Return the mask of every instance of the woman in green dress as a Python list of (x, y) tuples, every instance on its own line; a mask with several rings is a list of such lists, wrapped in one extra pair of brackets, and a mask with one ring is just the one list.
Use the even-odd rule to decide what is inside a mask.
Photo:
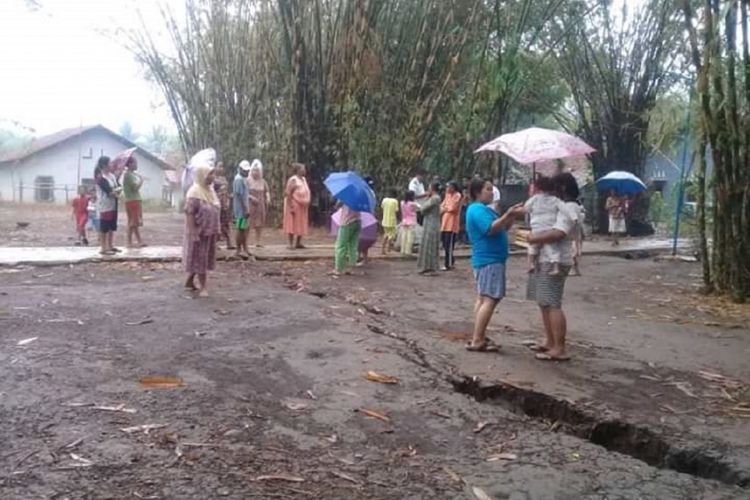
[(440, 226), (441, 221), (440, 212), (441, 199), (439, 193), (439, 183), (433, 182), (429, 187), (428, 196), (421, 206), (420, 211), (423, 217), (423, 233), (419, 248), (418, 268), (420, 275), (437, 271), (439, 266)]

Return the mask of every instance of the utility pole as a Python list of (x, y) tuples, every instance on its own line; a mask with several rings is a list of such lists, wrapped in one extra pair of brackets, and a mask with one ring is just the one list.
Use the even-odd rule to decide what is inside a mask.
[(693, 98), (693, 80), (691, 79), (689, 87), (690, 91), (685, 123), (685, 134), (680, 169), (680, 175), (678, 189), (678, 195), (676, 204), (675, 221), (672, 249), (672, 256), (676, 256), (679, 235), (680, 219), (684, 201), (685, 183), (690, 170), (687, 167), (687, 152), (690, 139), (690, 132), (689, 128), (691, 115), (691, 109)]

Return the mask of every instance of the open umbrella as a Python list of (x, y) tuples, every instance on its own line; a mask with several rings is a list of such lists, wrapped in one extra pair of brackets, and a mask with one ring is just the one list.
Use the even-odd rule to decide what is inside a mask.
[(110, 163), (113, 167), (115, 171), (115, 175), (119, 176), (125, 168), (127, 163), (137, 149), (137, 147), (133, 147), (118, 153), (115, 157), (111, 159)]
[(365, 180), (356, 173), (351, 171), (332, 173), (325, 179), (324, 183), (333, 196), (353, 210), (361, 212), (367, 212), (371, 213), (375, 211), (376, 202), (374, 193)]
[[(361, 229), (359, 239), (361, 241), (376, 241), (378, 236), (378, 221), (371, 213), (365, 212), (360, 213)], [(341, 220), (342, 214), (341, 208), (331, 216), (331, 229), (330, 234), (334, 236), (337, 235)]]
[(559, 131), (533, 127), (520, 131), (502, 135), (478, 148), (474, 153), (499, 151), (509, 156), (520, 164), (532, 164), (536, 162), (582, 156), (592, 153), (596, 150), (577, 137)]
[(612, 171), (596, 181), (597, 188), (601, 190), (614, 190), (620, 194), (635, 194), (646, 190), (647, 188), (643, 182), (636, 176), (630, 172), (622, 171)]

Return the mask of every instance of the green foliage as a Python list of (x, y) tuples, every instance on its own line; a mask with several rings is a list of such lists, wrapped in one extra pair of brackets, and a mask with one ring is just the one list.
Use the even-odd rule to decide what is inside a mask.
[(26, 146), (31, 140), (31, 136), (25, 133), (9, 128), (2, 128), (0, 131), (0, 153), (17, 149)]

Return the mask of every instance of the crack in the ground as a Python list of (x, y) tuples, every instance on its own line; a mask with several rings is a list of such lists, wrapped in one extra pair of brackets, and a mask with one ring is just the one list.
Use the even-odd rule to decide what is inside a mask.
[(455, 391), (472, 397), (479, 402), (486, 402), (499, 405), (513, 413), (522, 414), (534, 419), (557, 422), (557, 428), (566, 433), (599, 445), (610, 451), (622, 453), (658, 468), (668, 469), (702, 478), (715, 480), (744, 488), (750, 488), (750, 472), (737, 467), (723, 459), (720, 451), (702, 448), (685, 447), (671, 443), (666, 436), (647, 427), (616, 419), (605, 419), (585, 411), (566, 400), (542, 393), (504, 383), (482, 385), (479, 380), (459, 373), (453, 365), (445, 361), (442, 368), (431, 363), (425, 351), (413, 340), (387, 330), (384, 319), (393, 316), (377, 306), (327, 294), (308, 292), (318, 297), (342, 299), (365, 310), (373, 322), (365, 324), (371, 332), (399, 341), (408, 348), (408, 352), (398, 351), (400, 357), (437, 375), (451, 384)]
[(455, 390), (472, 397), (478, 401), (501, 405), (505, 409), (537, 419), (559, 422), (562, 431), (614, 451), (633, 457), (655, 467), (667, 469), (746, 488), (750, 487), (750, 473), (723, 460), (719, 451), (701, 448), (688, 448), (673, 444), (663, 435), (646, 427), (615, 419), (603, 419), (586, 412), (567, 401), (550, 395), (502, 383), (483, 386), (476, 378), (464, 377), (451, 380)]

